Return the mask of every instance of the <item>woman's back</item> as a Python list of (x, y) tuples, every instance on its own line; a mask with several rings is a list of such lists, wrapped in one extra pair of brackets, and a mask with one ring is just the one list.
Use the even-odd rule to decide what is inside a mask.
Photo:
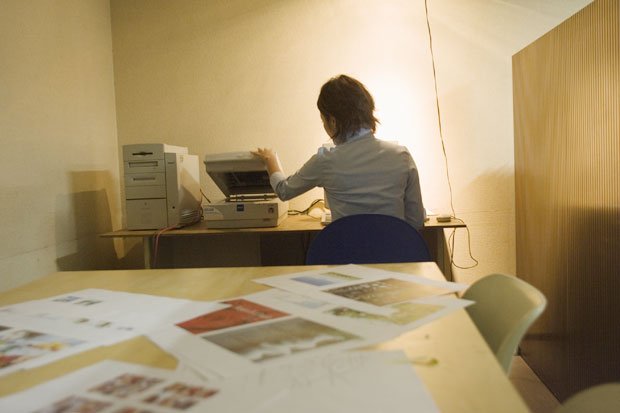
[(408, 221), (418, 229), (423, 225), (424, 217), (416, 166), (411, 156), (405, 147), (389, 142), (378, 140), (371, 133), (337, 146), (318, 155), (322, 178), (319, 185), (324, 187), (328, 203), (334, 220), (349, 215), (364, 213), (375, 213), (395, 216)]

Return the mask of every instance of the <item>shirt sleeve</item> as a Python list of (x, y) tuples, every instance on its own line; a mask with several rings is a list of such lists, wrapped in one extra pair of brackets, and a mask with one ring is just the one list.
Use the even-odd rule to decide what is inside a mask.
[(409, 173), (407, 185), (405, 192), (404, 206), (405, 208), (405, 220), (408, 222), (418, 230), (423, 228), (425, 219), (425, 212), (422, 200), (418, 171), (414, 161), (410, 154), (408, 152), (409, 160)]
[(314, 187), (322, 185), (322, 178), (321, 157), (318, 155), (313, 155), (298, 171), (287, 178), (282, 172), (274, 172), (270, 177), (270, 183), (274, 191), (279, 198), (284, 201), (291, 199), (306, 192)]

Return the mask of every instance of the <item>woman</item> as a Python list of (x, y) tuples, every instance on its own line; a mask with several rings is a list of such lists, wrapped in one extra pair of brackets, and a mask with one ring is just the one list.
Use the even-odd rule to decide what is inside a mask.
[(425, 216), (421, 195), (418, 172), (415, 163), (407, 149), (403, 146), (376, 139), (374, 135), (378, 121), (374, 115), (374, 100), (362, 83), (346, 75), (341, 75), (331, 79), (322, 86), (317, 103), (325, 130), (335, 145), (332, 149), (321, 148), (295, 173), (288, 177), (283, 173), (277, 154), (270, 149), (260, 148), (254, 153), (263, 159), (269, 172), (271, 185), (280, 199), (289, 200), (315, 187), (323, 187), (333, 220), (349, 215), (367, 213), (391, 215), (405, 220), (418, 229), (422, 228)]

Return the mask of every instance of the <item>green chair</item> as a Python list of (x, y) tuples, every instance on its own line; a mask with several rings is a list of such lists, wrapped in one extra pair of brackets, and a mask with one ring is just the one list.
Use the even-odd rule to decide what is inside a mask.
[(534, 321), (540, 316), (546, 305), (546, 299), (543, 294), (534, 287), (526, 282), (515, 277), (501, 274), (491, 274), (480, 279), (472, 284), (463, 294), (463, 298), (474, 301), (473, 305), (467, 307), (467, 311), (506, 373), (510, 371), (513, 357), (521, 340)]
[(577, 393), (568, 398), (560, 407), (556, 409), (554, 413), (615, 413), (620, 412), (620, 383), (615, 382), (613, 383), (607, 383), (594, 386)]

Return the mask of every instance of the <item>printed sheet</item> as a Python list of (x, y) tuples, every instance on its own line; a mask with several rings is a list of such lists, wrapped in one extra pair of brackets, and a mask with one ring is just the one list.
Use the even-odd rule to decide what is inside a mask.
[(349, 411), (364, 413), (387, 411), (394, 413), (408, 412), (435, 413), (439, 411), (427, 391), (401, 352), (345, 352), (274, 367), (266, 367), (254, 373), (244, 374), (222, 381), (206, 381), (184, 369), (176, 372), (117, 361), (104, 361), (19, 393), (0, 399), (0, 411), (39, 413), (83, 412), (98, 413), (168, 413), (213, 411), (217, 412), (330, 413)]
[(466, 285), (452, 282), (432, 280), (425, 277), (388, 271), (352, 264), (341, 266), (271, 277), (261, 278), (253, 281), (261, 284), (330, 302), (336, 302), (348, 307), (377, 314), (390, 315), (397, 311), (392, 305), (417, 299), (454, 293), (466, 289)]
[(388, 315), (363, 311), (342, 305), (338, 302), (331, 302), (276, 289), (221, 301), (227, 308), (202, 315), (151, 332), (147, 335), (161, 347), (205, 373), (216, 374), (226, 377), (233, 375), (244, 369), (255, 369), (265, 364), (287, 363), (290, 358), (303, 358), (338, 350), (343, 350), (365, 346), (388, 340), (471, 304), (470, 301), (444, 296), (435, 296), (393, 304), (392, 313)]
[(97, 346), (113, 344), (136, 336), (156, 328), (226, 307), (223, 303), (201, 302), (173, 298), (95, 289), (87, 289), (57, 296), (20, 303), (0, 308), (0, 375), (5, 375), (17, 370), (35, 367)]

